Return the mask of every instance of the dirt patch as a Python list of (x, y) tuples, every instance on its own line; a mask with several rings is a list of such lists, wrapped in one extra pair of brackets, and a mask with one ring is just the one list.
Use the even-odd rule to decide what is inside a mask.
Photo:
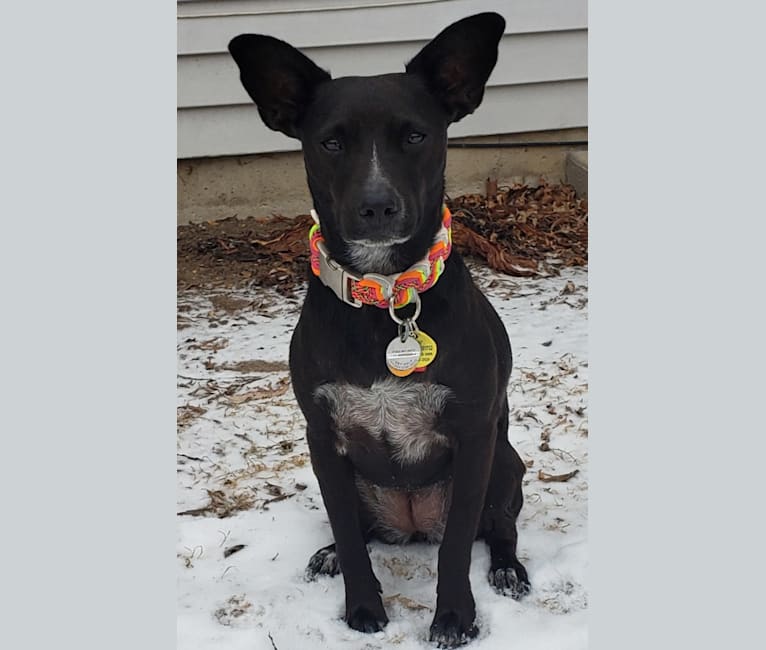
[(214, 308), (218, 310), (227, 312), (233, 315), (247, 309), (254, 307), (255, 301), (225, 294), (215, 294), (210, 296), (210, 301)]
[[(577, 198), (572, 185), (554, 184), (499, 186), (496, 180), (488, 180), (485, 193), (444, 198), (453, 215), (453, 240), (455, 248), (463, 254), (478, 257), (492, 268), (511, 275), (524, 276), (558, 273), (560, 267), (587, 264), (587, 199)], [(198, 288), (242, 288), (258, 286), (270, 286), (287, 296), (307, 279), (309, 268), (308, 232), (313, 222), (308, 214), (292, 218), (283, 216), (238, 219), (234, 217), (221, 220), (179, 226), (177, 232), (177, 284), (179, 290)], [(247, 300), (219, 297), (217, 308), (232, 313), (250, 306)]]
[[(233, 218), (179, 226), (177, 230), (177, 285), (179, 289), (206, 288), (232, 288), (256, 286), (273, 286), (287, 294), (292, 293), (292, 289), (308, 277), (308, 231), (312, 223), (310, 215), (300, 215), (293, 218), (278, 216), (267, 218), (248, 217), (244, 219)], [(230, 311), (233, 305), (215, 305)]]

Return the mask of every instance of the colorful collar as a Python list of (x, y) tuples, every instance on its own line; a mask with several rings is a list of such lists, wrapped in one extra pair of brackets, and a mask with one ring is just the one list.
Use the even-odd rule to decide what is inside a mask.
[(360, 276), (353, 273), (330, 258), (320, 230), (319, 218), (315, 210), (310, 210), (315, 223), (309, 231), (309, 238), (312, 272), (344, 302), (355, 307), (360, 307), (365, 304), (387, 309), (392, 303), (394, 308), (399, 308), (416, 300), (417, 294), (426, 291), (434, 285), (444, 269), (444, 263), (451, 251), (452, 244), (451, 225), (451, 213), (445, 204), (443, 208), (442, 226), (427, 254), (424, 258), (402, 273), (387, 276), (371, 273)]

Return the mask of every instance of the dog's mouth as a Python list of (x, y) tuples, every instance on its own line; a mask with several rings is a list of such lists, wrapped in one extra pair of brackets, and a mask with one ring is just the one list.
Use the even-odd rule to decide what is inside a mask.
[(357, 220), (343, 228), (342, 237), (347, 245), (357, 248), (370, 249), (384, 249), (403, 244), (411, 240), (415, 233), (411, 220), (401, 217), (396, 223), (390, 222), (386, 223), (380, 220), (376, 223), (361, 223)]
[(410, 240), (411, 236), (404, 237), (379, 239), (371, 239), (367, 238), (363, 239), (353, 239), (348, 241), (349, 244), (361, 246), (367, 248), (386, 248), (405, 243)]

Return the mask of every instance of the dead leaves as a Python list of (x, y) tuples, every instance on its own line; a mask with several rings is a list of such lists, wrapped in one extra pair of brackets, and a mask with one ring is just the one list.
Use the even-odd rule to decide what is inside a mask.
[(267, 221), (254, 221), (247, 224), (254, 228), (243, 233), (241, 237), (237, 238), (226, 232), (216, 235), (198, 244), (198, 250), (211, 253), (218, 257), (231, 257), (239, 261), (260, 261), (265, 256), (275, 256), (284, 262), (290, 262), (298, 255), (308, 253), (307, 233), (313, 221), (309, 215), (301, 215), (293, 219), (282, 216), (275, 216)]
[(383, 601), (386, 606), (390, 606), (395, 603), (411, 611), (433, 611), (431, 607), (420, 603), (399, 593), (384, 597)]
[(289, 378), (284, 377), (268, 387), (257, 387), (249, 390), (243, 393), (232, 395), (228, 398), (228, 403), (233, 406), (237, 406), (249, 401), (276, 397), (285, 394), (289, 387)]
[(276, 398), (283, 395), (288, 391), (290, 384), (289, 376), (285, 376), (266, 386), (260, 386), (239, 392), (254, 382), (262, 380), (264, 377), (257, 376), (247, 377), (230, 381), (226, 386), (222, 385), (223, 380), (187, 377), (179, 374), (180, 378), (193, 382), (197, 381), (203, 382), (188, 394), (192, 396), (206, 399), (207, 403), (220, 402), (229, 406), (238, 406), (251, 401)]
[[(459, 252), (479, 257), (494, 269), (514, 276), (533, 276), (545, 271), (556, 273), (558, 266), (579, 266), (587, 263), (587, 201), (576, 197), (572, 186), (543, 183), (538, 186), (522, 185), (499, 187), (497, 179), (487, 179), (485, 194), (473, 194), (445, 199), (453, 214), (453, 244)], [(309, 215), (300, 215), (294, 218), (276, 215), (266, 219), (238, 218), (179, 226), (177, 231), (178, 283), (180, 288), (207, 286), (271, 286), (284, 295), (291, 295), (307, 278), (309, 257), (308, 232), (313, 222)], [(231, 314), (245, 308), (246, 304), (221, 304), (216, 306)]]
[(228, 340), (220, 337), (197, 342), (191, 342), (187, 349), (196, 349), (208, 351), (218, 351), (228, 346)]
[(195, 420), (206, 413), (206, 409), (202, 407), (190, 404), (186, 404), (177, 408), (177, 428), (179, 431), (187, 427)]
[(284, 372), (288, 370), (288, 365), (282, 361), (270, 361), (257, 359), (211, 365), (210, 370), (224, 370), (242, 373), (273, 372)]
[[(313, 222), (309, 214), (292, 218), (276, 215), (269, 218), (232, 218), (180, 226), (177, 230), (177, 284), (179, 289), (206, 287), (236, 287), (271, 286), (284, 295), (290, 295), (307, 277), (308, 253), (308, 230)], [(219, 306), (225, 311), (235, 313), (244, 306), (230, 304)]]
[[(227, 492), (223, 489), (207, 489), (208, 503), (200, 507), (178, 512), (178, 516), (214, 516), (220, 518), (227, 518), (239, 512), (257, 508), (268, 511), (269, 505), (295, 496), (296, 492), (286, 492), (280, 485), (266, 480), (261, 486), (250, 486), (247, 490)], [(224, 482), (224, 487), (230, 488), (239, 482), (230, 478)], [(267, 495), (263, 497), (256, 496), (259, 490), (264, 491)], [(237, 548), (228, 554), (236, 552), (242, 548)]]
[(537, 262), (512, 254), (507, 248), (496, 242), (492, 242), (485, 237), (459, 221), (455, 220), (453, 224), (453, 244), (462, 252), (466, 254), (472, 254), (485, 260), (490, 267), (494, 269), (510, 275), (521, 276), (532, 276), (537, 274), (538, 268)]
[(180, 512), (177, 515), (200, 516), (205, 516), (214, 515), (219, 518), (225, 518), (242, 511), (251, 509), (255, 503), (255, 498), (252, 492), (244, 492), (228, 494), (222, 490), (211, 490), (206, 490), (209, 500), (207, 504), (201, 507)]
[(453, 213), (453, 232), (454, 240), (459, 249), (464, 246), (472, 253), (485, 259), (490, 267), (512, 275), (534, 275), (539, 264), (554, 257), (562, 266), (580, 266), (587, 263), (587, 200), (576, 198), (573, 186), (567, 185), (554, 185), (543, 182), (537, 187), (515, 185), (511, 187), (498, 187), (496, 180), (487, 179), (485, 195), (474, 194), (461, 196), (447, 202)]

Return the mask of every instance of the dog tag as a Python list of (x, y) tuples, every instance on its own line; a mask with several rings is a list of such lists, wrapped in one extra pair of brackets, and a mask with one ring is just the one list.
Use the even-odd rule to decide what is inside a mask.
[(435, 341), (427, 334), (421, 330), (418, 330), (416, 337), (421, 349), (421, 353), (416, 365), (415, 372), (423, 372), (428, 365), (433, 361), (437, 353), (437, 346)]
[(402, 377), (410, 375), (417, 365), (421, 354), (421, 350), (420, 345), (414, 337), (410, 336), (401, 337), (397, 336), (388, 345), (386, 351), (386, 360), (387, 366), (391, 373), (397, 376)]

